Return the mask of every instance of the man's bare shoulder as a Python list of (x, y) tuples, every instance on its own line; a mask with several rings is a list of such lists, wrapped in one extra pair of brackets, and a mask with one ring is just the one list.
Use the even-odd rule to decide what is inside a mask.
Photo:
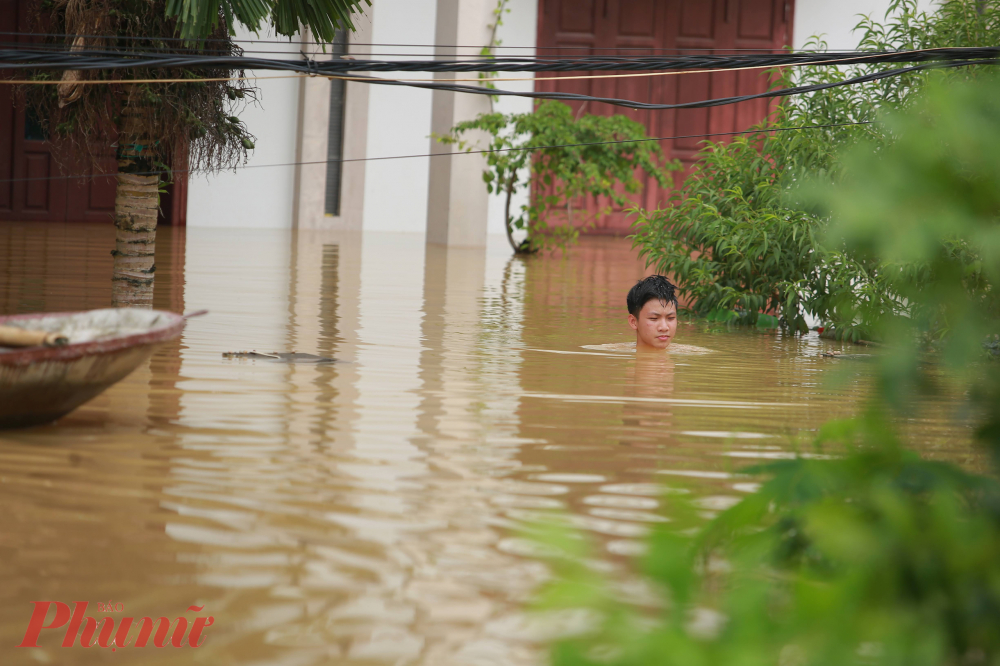
[[(636, 350), (636, 342), (625, 342), (623, 343), (612, 343), (593, 345), (582, 345), (582, 348), (592, 350), (626, 353), (634, 353)], [(671, 343), (665, 351), (674, 354), (695, 355), (711, 353), (714, 351), (701, 347), (676, 343)]]

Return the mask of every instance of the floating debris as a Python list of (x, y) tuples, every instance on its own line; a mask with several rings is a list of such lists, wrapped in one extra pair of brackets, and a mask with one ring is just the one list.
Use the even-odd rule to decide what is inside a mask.
[(823, 357), (832, 358), (858, 360), (869, 360), (873, 358), (873, 354), (859, 354), (845, 353), (838, 351), (828, 351), (821, 354)]
[(224, 352), (221, 357), (230, 359), (239, 358), (260, 359), (288, 363), (323, 364), (338, 363), (336, 359), (324, 357), (308, 353), (290, 352), (279, 352), (265, 353), (254, 351), (240, 351), (236, 352)]
[(181, 335), (186, 319), (173, 313), (131, 308), (119, 308), (79, 312), (35, 314), (0, 317), (0, 328), (11, 332), (2, 344), (22, 344), (20, 347), (0, 347), (0, 428), (18, 428), (47, 423), (58, 419), (122, 379), (148, 359), (158, 344), (175, 339)]

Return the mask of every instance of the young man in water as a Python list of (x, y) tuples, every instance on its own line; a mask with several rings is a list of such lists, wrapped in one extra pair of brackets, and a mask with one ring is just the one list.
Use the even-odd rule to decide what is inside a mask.
[(675, 292), (675, 287), (665, 276), (653, 275), (638, 281), (627, 294), (628, 322), (631, 328), (636, 331), (636, 352), (659, 352), (667, 349), (676, 333), (678, 303)]

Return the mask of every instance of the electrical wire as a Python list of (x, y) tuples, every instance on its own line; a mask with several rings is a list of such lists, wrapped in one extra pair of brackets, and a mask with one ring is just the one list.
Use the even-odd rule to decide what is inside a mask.
[[(513, 91), (487, 87), (415, 82), (411, 80), (402, 80), (356, 75), (352, 76), (318, 75), (323, 78), (362, 82), (377, 85), (402, 86), (423, 89), (494, 96), (508, 96), (566, 101), (575, 101), (601, 103), (639, 110), (665, 110), (706, 108), (734, 104), (752, 100), (785, 97), (874, 81), (924, 70), (988, 64), (993, 65), (1000, 64), (1000, 60), (936, 63), (874, 73), (834, 82), (770, 90), (762, 93), (671, 104), (657, 104), (624, 99), (600, 97), (574, 93)], [(299, 78), (312, 75), (288, 75), (269, 77), (228, 77), (193, 79), (148, 79), (108, 81), (79, 81), (74, 83), (186, 83), (259, 79)], [(13, 81), (0, 79), (0, 83), (35, 84), (53, 85), (61, 81)]]
[(1000, 47), (976, 47), (972, 48), (941, 48), (904, 51), (848, 52), (706, 55), (681, 54), (672, 56), (582, 56), (570, 58), (516, 57), (503, 56), (463, 60), (367, 60), (341, 58), (326, 60), (291, 60), (225, 55), (166, 53), (130, 53), (123, 51), (110, 55), (97, 51), (39, 52), (26, 49), (0, 49), (0, 69), (108, 70), (146, 68), (207, 68), (300, 71), (310, 74), (343, 74), (353, 72), (494, 72), (517, 71), (523, 72), (616, 71), (652, 71), (698, 69), (730, 69), (750, 66), (777, 67), (807, 62), (814, 65), (851, 63), (860, 64), (972, 61), (1000, 58)]
[[(128, 45), (127, 51), (112, 47), (99, 48), (91, 46), (89, 50), (93, 53), (119, 54), (160, 53), (209, 53), (221, 55), (229, 55), (231, 50), (223, 48), (195, 48), (187, 49), (177, 46), (165, 46), (161, 47)], [(65, 53), (72, 51), (71, 44), (17, 42), (0, 40), (0, 49), (16, 49), (29, 51)], [(389, 58), (426, 58), (436, 56), (429, 46), (424, 52), (398, 51), (377, 51), (348, 54), (355, 58), (361, 56), (368, 58), (380, 57)], [(293, 55), (291, 51), (278, 51), (271, 49), (257, 49), (246, 47), (238, 47), (240, 54)], [(710, 52), (715, 55), (726, 55), (730, 50), (722, 49), (675, 49), (671, 51), (689, 54), (700, 51)], [(788, 49), (762, 49), (758, 50), (746, 49), (747, 54), (754, 53), (763, 55), (778, 53), (788, 53)], [(592, 52), (580, 56), (591, 57), (605, 57), (613, 54), (602, 54), (603, 49), (595, 49), (591, 47), (579, 47)], [(647, 48), (631, 49), (641, 56), (654, 56), (659, 49)], [(316, 56), (332, 55), (333, 48), (325, 50), (311, 48), (307, 53)], [(476, 48), (475, 57), (481, 57), (482, 48)], [(867, 55), (863, 52), (856, 52), (853, 57)], [(325, 46), (345, 46), (341, 42)], [(498, 53), (505, 47), (493, 47)], [(450, 54), (455, 57), (462, 57), (461, 53)], [(315, 45), (304, 45), (304, 48)], [(811, 53), (809, 50), (800, 53)], [(298, 52), (303, 54), (303, 48)], [(733, 54), (740, 54), (734, 50)]]
[[(791, 131), (811, 129), (825, 129), (875, 124), (871, 121), (859, 121), (855, 122), (788, 127), (752, 128), (747, 130), (661, 137), (566, 144), (514, 147), (499, 149), (488, 149), (453, 152), (418, 154), (361, 158), (333, 159), (317, 161), (306, 161), (271, 164), (234, 166), (233, 170), (241, 169), (318, 165), (322, 164), (364, 162), (420, 158), (430, 158), (510, 152), (517, 152), (631, 143), (660, 142), (680, 139), (699, 138), (718, 136), (733, 136), (747, 134), (760, 134), (768, 132)], [(116, 173), (105, 173), (6, 179), (0, 179), (0, 183), (65, 180), (82, 180), (114, 177)], [(139, 172), (131, 175), (161, 175), (173, 173), (197, 173), (191, 169), (176, 169)]]
[[(530, 82), (554, 81), (591, 80), (677, 76), (687, 74), (709, 74), (713, 73), (773, 69), (769, 66), (760, 65), (747, 67), (720, 69), (689, 69), (659, 72), (644, 72), (620, 74), (598, 74), (597, 75), (508, 77), (435, 79), (397, 78), (390, 79), (397, 82), (450, 83), (465, 82), (494, 84), (498, 83), (532, 81)], [(74, 85), (109, 85), (151, 83), (189, 83), (300, 78), (317, 76), (313, 74), (293, 74), (274, 76), (240, 76), (201, 78), (127, 79), (88, 79), (74, 81)], [(59, 85), (64, 83), (60, 80), (30, 80), (0, 79), (0, 85)], [(342, 77), (327, 75), (317, 75), (321, 77), (351, 80), (368, 80), (363, 78)], [(800, 62), (790, 66), (798, 67), (818, 64), (812, 62)]]
[[(205, 38), (195, 43), (219, 42), (226, 43), (245, 43), (293, 45), (338, 46), (368, 46), (422, 48), (455, 48), (482, 49), (484, 45), (457, 45), (398, 43), (336, 42), (324, 42), (313, 40), (273, 39)], [(10, 32), (0, 31), (0, 35), (34, 38), (35, 37), (50, 37), (74, 39), (78, 37), (89, 39), (177, 42), (192, 43), (184, 38), (172, 37), (54, 33)], [(685, 52), (707, 51), (715, 53), (722, 52), (785, 52), (786, 48), (734, 48), (730, 49), (675, 47), (602, 47), (595, 50), (620, 52), (631, 51)], [(519, 46), (497, 45), (493, 48), (517, 50), (555, 50), (562, 51), (594, 49), (590, 46)], [(818, 52), (818, 49), (797, 49), (801, 52)]]
[[(686, 69), (667, 71), (615, 74), (596, 74), (569, 76), (541, 77), (537, 76), (525, 77), (489, 77), (489, 83), (528, 81), (534, 82), (556, 80), (560, 81), (673, 76), (685, 74), (708, 74), (727, 71), (741, 71), (771, 69), (772, 65), (753, 65), (733, 68), (711, 69)], [(232, 77), (169, 79), (128, 79), (128, 83), (178, 83), (213, 82), (234, 80), (290, 78), (286, 76), (271, 77), (242, 76)], [(856, 60), (867, 56), (861, 55), (836, 60), (810, 61), (799, 61), (786, 66), (796, 67), (817, 65), (856, 64)], [(57, 81), (7, 80), (0, 79), (0, 84), (41, 85), (62, 83)], [(96, 84), (118, 84), (121, 80), (81, 80), (74, 83), (81, 85)], [(447, 79), (449, 83), (461, 82), (484, 83), (483, 78), (469, 78)], [(412, 82), (435, 83), (440, 82), (428, 79), (402, 79), (395, 76), (394, 80), (400, 82)], [(91, 54), (101, 53), (119, 55), (120, 51), (98, 51), (90, 50)], [(315, 75), (311, 73), (293, 76), (310, 76)]]
[[(375, 84), (473, 94), (601, 103), (634, 109), (657, 110), (708, 108), (753, 100), (784, 97), (870, 82), (923, 70), (998, 63), (999, 47), (984, 48), (936, 49), (917, 51), (881, 53), (867, 56), (875, 62), (926, 61), (920, 65), (871, 73), (835, 82), (776, 89), (754, 94), (678, 103), (662, 104), (555, 91), (542, 92), (512, 91), (493, 87), (458, 85), (436, 82), (417, 82), (354, 74), (349, 76), (332, 72), (344, 67), (356, 68), (371, 65), (373, 61), (335, 60), (282, 60), (238, 57), (192, 56), (158, 56), (132, 60), (119, 57), (95, 57), (82, 51), (75, 54), (34, 54), (34, 62), (19, 62), (14, 68), (38, 67), (38, 60), (53, 69), (66, 66), (65, 60), (75, 60), (72, 69), (98, 69), (110, 64), (112, 68), (131, 67), (195, 67), (206, 66), (302, 72), (309, 75)], [(381, 63), (407, 67), (397, 71), (470, 71), (465, 61), (419, 63), (400, 61), (395, 63)], [(638, 69), (650, 66), (649, 62), (616, 63), (617, 69)], [(594, 62), (563, 61), (557, 64), (565, 68), (586, 66), (594, 70)], [(6, 58), (25, 60), (23, 53), (0, 50), (0, 63)], [(706, 61), (702, 55), (693, 59), (672, 59), (675, 65)], [(510, 71), (503, 62), (489, 61), (481, 65), (498, 65), (493, 71)], [(412, 70), (417, 65), (441, 65), (446, 69)], [(732, 64), (734, 57), (708, 60), (717, 64)], [(958, 54), (976, 59), (953, 60)], [(190, 83), (198, 80), (176, 79), (172, 82)], [(641, 58), (626, 60), (635, 61), (664, 60)], [(832, 58), (814, 64), (832, 64)], [(163, 83), (168, 81), (152, 79), (146, 81)], [(116, 83), (129, 83), (127, 78)], [(746, 62), (747, 56), (736, 60)], [(838, 65), (846, 59), (840, 57)], [(542, 71), (559, 71), (550, 68)]]
[(960, 67), (985, 64), (996, 65), (1000, 60), (934, 63), (873, 73), (833, 82), (769, 90), (762, 93), (669, 104), (652, 103), (623, 99), (554, 91), (548, 92), (525, 92), (474, 86), (418, 83), (371, 77), (354, 76), (350, 77), (330, 76), (347, 80), (363, 81), (371, 84), (401, 86), (425, 89), (496, 96), (507, 96), (543, 99), (600, 103), (640, 110), (663, 110), (709, 108), (759, 99), (779, 98), (870, 82), (924, 70)]
[[(0, 40), (0, 49), (5, 48), (31, 50), (42, 52), (69, 52), (73, 46), (66, 44), (42, 43), (28, 43)], [(426, 50), (422, 52), (382, 51), (367, 52), (362, 55), (366, 57), (381, 57), (392, 58), (415, 57), (427, 58), (434, 55), (433, 51)], [(173, 53), (184, 52), (183, 47), (175, 46), (154, 47), (150, 46), (130, 46), (127, 53)], [(239, 51), (244, 54), (294, 55), (288, 51), (278, 51), (271, 49), (258, 49), (239, 47)], [(230, 53), (230, 49), (218, 48), (209, 48), (205, 49), (187, 49), (193, 53), (213, 53), (225, 55)], [(332, 49), (322, 50), (317, 49), (309, 51), (315, 56), (331, 55)], [(102, 49), (92, 48), (91, 50), (101, 52), (122, 54), (122, 49)], [(476, 50), (477, 57), (482, 48)], [(337, 44), (326, 46), (339, 46)]]

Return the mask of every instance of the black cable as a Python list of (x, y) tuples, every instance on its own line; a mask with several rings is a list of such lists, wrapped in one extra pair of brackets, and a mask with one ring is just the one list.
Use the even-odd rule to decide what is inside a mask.
[[(951, 49), (917, 52), (873, 54), (866, 58), (881, 58), (873, 62), (895, 62), (903, 58), (914, 60), (931, 60), (926, 64), (872, 73), (840, 81), (771, 90), (761, 93), (671, 104), (660, 104), (563, 92), (523, 92), (477, 86), (429, 82), (401, 81), (352, 73), (350, 79), (366, 83), (495, 96), (507, 96), (568, 101), (584, 101), (645, 110), (660, 110), (706, 108), (759, 99), (784, 97), (873, 81), (929, 69), (969, 66), (980, 64), (997, 64), (1000, 48)], [(131, 67), (171, 67), (186, 68), (212, 66), (218, 68), (267, 69), (296, 72), (314, 76), (338, 72), (338, 68), (364, 67), (372, 65), (372, 61), (336, 60), (284, 60), (238, 57), (159, 55), (130, 60), (122, 57), (97, 57), (86, 52), (60, 54), (30, 54), (27, 58), (32, 61), (13, 65), (14, 68), (37, 68), (40, 62), (53, 69), (65, 67), (66, 60), (73, 61), (72, 69), (98, 69)], [(624, 66), (630, 69), (649, 67), (656, 61), (656, 69), (671, 69), (679, 65), (704, 64), (705, 55), (670, 59), (672, 67), (663, 66), (664, 58), (631, 58), (624, 62), (613, 62), (618, 71)], [(436, 71), (468, 71), (467, 61), (418, 63), (402, 61), (393, 63), (382, 61), (382, 65), (439, 65), (444, 68)], [(590, 70), (613, 66), (592, 61), (564, 61), (543, 63), (541, 71), (552, 71), (553, 63), (563, 67), (586, 67)], [(516, 66), (498, 61), (477, 62), (476, 66), (497, 65), (492, 71), (507, 71)], [(18, 51), (0, 50), (0, 63), (6, 58), (25, 60), (27, 55)], [(749, 58), (761, 59), (761, 56), (713, 58), (715, 64), (745, 61)], [(957, 55), (964, 55), (983, 59), (950, 60)], [(523, 59), (504, 59), (525, 62), (522, 68), (539, 65)], [(785, 54), (786, 60), (797, 54)], [(766, 56), (773, 61), (778, 56)]]
[[(783, 97), (869, 82), (933, 68), (954, 67), (997, 63), (998, 48), (979, 48), (869, 54), (862, 59), (871, 62), (894, 62), (904, 58), (910, 61), (931, 60), (926, 64), (872, 73), (840, 81), (778, 89), (756, 94), (670, 104), (659, 104), (562, 92), (522, 92), (476, 86), (429, 82), (398, 81), (353, 73), (351, 79), (366, 83), (475, 94), (602, 103), (635, 109), (658, 110), (706, 108), (759, 99)], [(0, 50), (0, 62), (15, 60), (14, 68), (37, 68), (41, 62), (52, 69), (69, 66), (78, 69), (156, 67), (175, 67), (184, 68), (213, 66), (218, 68), (267, 69), (303, 73), (315, 76), (352, 68), (373, 66), (373, 61), (336, 60), (316, 61), (311, 59), (294, 61), (230, 56), (146, 55), (142, 58), (100, 57), (84, 52), (53, 54)], [(519, 67), (552, 71), (552, 67), (562, 67), (561, 71), (573, 71), (571, 67), (586, 67), (589, 71), (609, 67), (633, 69), (644, 68), (667, 69), (694, 65), (705, 66), (707, 61), (719, 65), (745, 63), (748, 59), (793, 62), (799, 54), (786, 54), (782, 56), (687, 56), (668, 59), (658, 58), (611, 59), (611, 64), (607, 58), (536, 63), (526, 59), (498, 59), (469, 65), (468, 61), (436, 62), (380, 62), (385, 66), (400, 66), (408, 68), (434, 65), (440, 71), (466, 71), (471, 67), (492, 67), (492, 71), (507, 71)], [(831, 58), (829, 64), (843, 64), (844, 58)], [(958, 55), (983, 59), (950, 60)], [(511, 60), (523, 63), (514, 66)], [(824, 54), (836, 57), (843, 54)]]
[[(454, 45), (398, 43), (328, 42), (306, 40), (278, 39), (274, 40), (223, 38), (205, 38), (194, 43), (218, 42), (233, 43), (283, 44), (326, 46), (369, 46), (431, 48), (466, 48), (480, 50), (484, 45)], [(687, 52), (707, 51), (714, 53), (730, 51), (735, 52), (786, 52), (786, 48), (746, 48), (718, 49), (714, 48), (620, 47), (595, 48), (588, 46), (520, 46), (497, 45), (493, 48), (504, 49), (533, 50), (557, 50), (561, 51), (593, 49), (603, 51), (642, 51)], [(84, 37), (90, 39), (178, 42), (193, 43), (185, 38), (148, 36), (51, 33), (8, 32), (0, 31), (0, 35), (10, 35), (20, 37), (45, 37), (68, 38)], [(810, 51), (806, 49), (798, 49), (802, 52)]]
[[(751, 67), (769, 68), (793, 65), (834, 65), (992, 60), (1000, 57), (1000, 47), (977, 47), (858, 53), (850, 52), (706, 55), (683, 54), (670, 56), (583, 56), (570, 58), (518, 57), (501, 56), (468, 60), (384, 60), (336, 59), (317, 61), (318, 72), (322, 74), (345, 74), (353, 72), (530, 72), (613, 71), (651, 71), (701, 69), (731, 69)], [(86, 50), (58, 53), (21, 49), (0, 49), (0, 69), (70, 69), (74, 70), (156, 68), (210, 68), (303, 71), (303, 61), (224, 55), (161, 53), (134, 53), (122, 52), (112, 55)]]
[[(491, 153), (531, 151), (548, 149), (582, 147), (631, 143), (656, 142), (692, 138), (702, 138), (714, 136), (727, 136), (810, 129), (823, 129), (864, 125), (872, 125), (873, 121), (860, 121), (855, 122), (789, 127), (753, 128), (748, 130), (662, 137), (567, 144), (517, 147), (442, 153), (434, 153), (363, 158), (332, 159), (317, 161), (235, 166), (233, 170), (240, 169), (276, 167), (393, 160), (398, 159), (427, 158)], [(79, 180), (115, 177), (115, 172), (100, 174), (89, 174), (9, 179), (0, 179), (0, 183), (64, 180)], [(175, 169), (132, 173), (131, 175), (162, 175), (172, 173), (196, 173), (191, 169)]]
[(874, 81), (923, 70), (967, 66), (981, 64), (997, 65), (1000, 60), (935, 63), (873, 73), (840, 81), (772, 90), (761, 93), (671, 104), (657, 104), (617, 98), (609, 98), (562, 92), (521, 92), (475, 86), (438, 84), (400, 81), (356, 75), (352, 75), (352, 80), (356, 79), (370, 84), (399, 86), (496, 96), (508, 96), (567, 101), (584, 101), (645, 110), (661, 110), (707, 108), (738, 103), (758, 99), (785, 97)]
[[(590, 47), (554, 47), (553, 50), (586, 50), (592, 52), (575, 57), (613, 57), (612, 53), (603, 54), (602, 51), (617, 52), (638, 51), (643, 56), (651, 56), (660, 51), (676, 53), (684, 53), (704, 51), (717, 55), (729, 53), (762, 54), (789, 53), (788, 49), (665, 49), (643, 48), (597, 49)], [(221, 47), (199, 47), (130, 45), (124, 50), (119, 47), (108, 45), (99, 48), (92, 45), (87, 49), (89, 53), (124, 55), (151, 53), (180, 53), (229, 55), (229, 48)], [(26, 51), (70, 53), (73, 45), (66, 43), (40, 42), (23, 42), (0, 39), (0, 49), (14, 49)], [(424, 51), (419, 53), (411, 52), (376, 51), (362, 54), (366, 58), (379, 56), (395, 58), (410, 57), (428, 58), (435, 54)], [(291, 54), (288, 52), (237, 46), (241, 54), (267, 54), (279, 56)], [(280, 42), (284, 45), (323, 46), (304, 42)], [(315, 50), (315, 56), (331, 55), (331, 51)], [(330, 43), (324, 46), (345, 46), (345, 43)], [(482, 47), (476, 47), (475, 55), (479, 58)], [(856, 55), (865, 55), (872, 52), (856, 52)], [(261, 43), (268, 44), (274, 42), (246, 42), (250, 44)], [(492, 47), (498, 51), (508, 47)], [(547, 49), (540, 47), (536, 50), (542, 51)], [(426, 49), (436, 48), (432, 45)], [(509, 47), (515, 49), (523, 47)]]
[[(67, 44), (37, 43), (25, 43), (0, 40), (0, 49), (8, 48), (41, 52), (58, 52), (63, 53), (70, 52), (71, 46)], [(182, 53), (186, 50), (179, 46), (166, 46), (162, 47), (148, 46), (130, 46), (127, 53)], [(425, 58), (433, 55), (428, 53), (392, 52), (380, 52), (366, 53), (364, 57), (385, 57), (389, 58), (418, 57)], [(273, 50), (246, 48), (240, 47), (239, 50), (243, 55), (250, 54), (291, 55), (288, 53), (277, 52)], [(187, 49), (191, 53), (213, 53), (221, 55), (228, 55), (230, 50), (221, 48), (195, 49)], [(122, 54), (122, 50), (118, 48), (101, 48), (91, 47), (89, 52), (108, 54)], [(331, 55), (330, 51), (316, 51), (312, 54), (318, 57)], [(475, 52), (477, 56), (482, 47)]]

